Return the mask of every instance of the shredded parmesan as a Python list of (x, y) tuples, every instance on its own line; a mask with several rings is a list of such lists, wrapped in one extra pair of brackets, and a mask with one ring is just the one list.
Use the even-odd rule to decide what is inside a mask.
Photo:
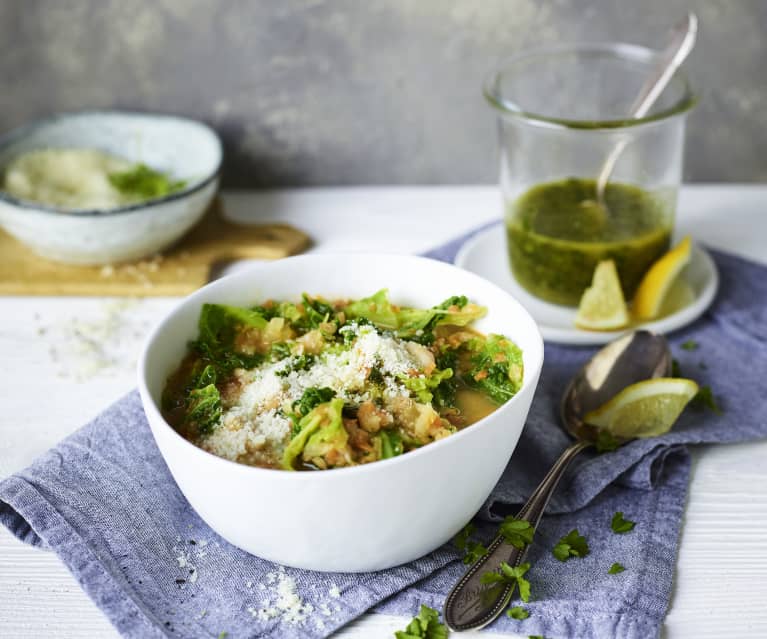
[(203, 448), (219, 456), (233, 460), (258, 454), (261, 450), (265, 456), (279, 457), (290, 439), (292, 423), (285, 415), (309, 388), (330, 388), (342, 399), (357, 403), (369, 400), (368, 380), (371, 370), (376, 369), (382, 374), (384, 399), (390, 400), (410, 395), (401, 378), (420, 372), (422, 367), (415, 358), (408, 342), (387, 334), (381, 334), (370, 326), (357, 324), (353, 322), (339, 329), (343, 334), (352, 336), (350, 348), (322, 353), (305, 369), (291, 371), (292, 357), (263, 365), (251, 371), (241, 371), (238, 376), (242, 385), (238, 396), (230, 400), (230, 404), (223, 413), (220, 427), (199, 442)]

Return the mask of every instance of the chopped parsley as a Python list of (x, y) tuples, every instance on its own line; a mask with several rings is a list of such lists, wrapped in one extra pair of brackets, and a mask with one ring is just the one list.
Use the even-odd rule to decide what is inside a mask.
[(396, 631), (395, 634), (396, 639), (446, 639), (448, 636), (448, 631), (446, 626), (439, 622), (439, 615), (437, 611), (427, 606), (422, 604), (417, 616), (413, 618), (404, 631)]
[(699, 345), (695, 340), (689, 339), (682, 343), (680, 346), (683, 350), (693, 351), (698, 349)]
[(634, 521), (625, 519), (622, 511), (617, 511), (613, 516), (611, 523), (611, 527), (614, 533), (619, 534), (624, 534), (633, 530), (636, 525)]
[(552, 554), (560, 561), (564, 562), (573, 557), (584, 557), (589, 554), (589, 549), (588, 544), (584, 536), (580, 535), (577, 529), (573, 529), (566, 535), (559, 540), (552, 550)]
[(695, 405), (702, 408), (707, 408), (717, 414), (721, 414), (723, 411), (719, 406), (713, 394), (711, 387), (707, 385), (699, 387), (698, 393), (693, 397), (692, 402)]
[(679, 378), (683, 377), (683, 375), (678, 360), (672, 358), (671, 375), (672, 377)]
[(625, 571), (625, 567), (621, 564), (616, 562), (611, 565), (611, 566), (608, 571), (609, 574), (617, 574), (622, 572)]
[(506, 613), (508, 617), (518, 620), (523, 620), (529, 617), (531, 613), (524, 608), (520, 606), (516, 606), (508, 609)]
[(467, 543), (467, 549), (466, 554), (463, 559), (463, 563), (467, 565), (471, 565), (488, 553), (487, 548), (480, 542), (469, 540)]
[(476, 532), (476, 526), (470, 522), (453, 538), (453, 543), (458, 550), (463, 551), (467, 548), (467, 543), (472, 535)]
[(507, 543), (519, 549), (523, 549), (532, 542), (535, 530), (530, 523), (524, 520), (518, 519), (512, 516), (507, 516), (499, 527), (499, 532)]
[(488, 553), (487, 548), (480, 542), (471, 539), (471, 536), (476, 532), (476, 528), (472, 523), (468, 523), (454, 538), (453, 543), (459, 551), (464, 552), (463, 563), (467, 565), (471, 565)]
[(499, 584), (515, 586), (519, 588), (520, 597), (524, 602), (528, 602), (530, 597), (530, 583), (524, 576), (530, 568), (530, 563), (525, 563), (515, 567), (510, 566), (507, 562), (501, 562), (500, 567), (500, 572), (487, 572), (482, 575), (480, 580), (482, 584)]
[(620, 442), (609, 432), (605, 430), (599, 430), (596, 437), (595, 446), (598, 453), (610, 452), (615, 450), (620, 446)]

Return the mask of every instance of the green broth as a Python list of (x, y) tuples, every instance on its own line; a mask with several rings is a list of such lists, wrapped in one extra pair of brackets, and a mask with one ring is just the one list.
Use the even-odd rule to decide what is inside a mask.
[(595, 202), (595, 180), (572, 178), (565, 180), (541, 184), (531, 189), (509, 205), (506, 225), (510, 263), (513, 274), (523, 287), (535, 295), (548, 301), (569, 306), (577, 305), (584, 290), (590, 285), (595, 267), (600, 260), (611, 259), (615, 261), (626, 299), (632, 297), (642, 277), (652, 263), (669, 248), (673, 210), (669, 201), (633, 185), (618, 183), (608, 183), (605, 194), (607, 212)]

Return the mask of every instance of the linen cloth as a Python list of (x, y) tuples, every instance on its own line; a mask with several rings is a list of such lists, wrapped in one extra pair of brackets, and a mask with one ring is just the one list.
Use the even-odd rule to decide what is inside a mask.
[[(327, 574), (283, 568), (239, 550), (218, 537), (192, 510), (171, 478), (152, 437), (135, 390), (22, 471), (0, 482), (0, 522), (22, 541), (56, 553), (124, 637), (265, 637), (270, 638), (325, 637), (367, 610), (412, 616), (422, 602), (440, 610), (446, 594), (466, 567), (450, 543), (405, 566), (367, 574)], [(701, 320), (671, 336), (672, 350), (684, 374), (712, 387), (723, 413), (688, 408), (670, 434), (657, 439), (635, 441), (605, 456), (587, 452), (575, 461), (551, 502), (528, 555), (532, 593), (529, 618), (520, 622), (503, 616), (488, 629), (554, 637), (646, 639), (658, 635), (668, 605), (690, 470), (689, 444), (738, 442), (767, 436), (767, 426), (757, 407), (767, 394), (767, 268), (730, 255), (713, 253), (722, 281), (714, 306)], [(490, 539), (495, 522), (518, 508), (569, 441), (556, 422), (559, 397), (567, 381), (596, 349), (546, 345), (543, 373), (525, 429), (506, 472), (476, 518), (479, 538)], [(575, 527), (588, 538), (590, 555), (561, 563), (550, 554), (555, 541)], [(638, 523), (630, 534), (613, 534), (609, 521), (617, 510)], [(429, 253), (434, 258), (451, 262), (467, 235)], [(626, 571), (612, 576), (607, 571), (613, 562), (624, 564)], [(679, 344), (692, 339), (700, 345), (696, 350), (682, 350)]]

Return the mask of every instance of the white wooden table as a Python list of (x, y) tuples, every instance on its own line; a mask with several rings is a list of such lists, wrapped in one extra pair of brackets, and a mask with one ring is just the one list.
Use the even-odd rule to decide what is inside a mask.
[[(18, 470), (134, 387), (134, 359), (147, 329), (176, 303), (175, 299), (120, 300), (97, 298), (5, 298), (0, 298), (0, 478)], [(664, 631), (666, 637), (767, 637), (767, 462), (767, 441), (697, 449), (675, 580), (675, 588)], [(500, 198), (496, 187), (429, 187), (290, 190), (258, 193), (238, 192), (225, 194), (225, 207), (231, 216), (240, 220), (289, 222), (309, 232), (315, 241), (313, 252), (356, 251), (420, 252), (500, 215)], [(44, 637), (78, 638), (111, 637), (118, 635), (53, 554), (27, 548), (3, 529), (0, 533), (0, 636), (17, 639)], [(681, 197), (678, 230), (708, 244), (767, 264), (767, 186), (709, 186), (686, 187)], [(403, 618), (370, 614), (338, 633), (347, 638), (389, 637), (406, 624)], [(754, 398), (754, 411), (764, 406), (765, 398)]]

